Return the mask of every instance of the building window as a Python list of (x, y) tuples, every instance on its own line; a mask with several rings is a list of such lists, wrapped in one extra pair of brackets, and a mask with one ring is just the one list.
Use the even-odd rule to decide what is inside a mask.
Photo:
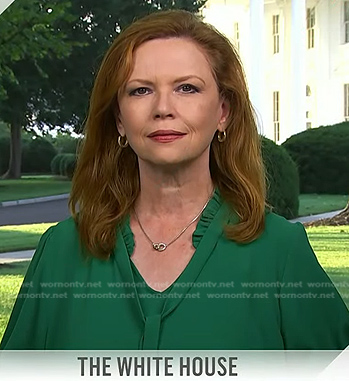
[(309, 85), (307, 85), (306, 88), (306, 96), (309, 97), (311, 96), (311, 89)]
[(306, 129), (310, 129), (312, 128), (312, 124), (310, 118), (311, 120), (311, 113), (310, 111), (306, 111)]
[(344, 87), (344, 117), (345, 121), (349, 121), (349, 84), (345, 84)]
[(314, 29), (315, 25), (315, 7), (311, 8), (308, 8), (307, 11), (307, 45), (308, 49), (314, 48), (314, 41), (315, 33)]
[(345, 43), (349, 43), (349, 1), (344, 1), (344, 23)]
[(239, 23), (235, 22), (237, 23), (234, 23), (234, 36), (235, 46), (238, 52), (239, 50), (240, 52), (240, 36), (239, 27)]
[(274, 134), (274, 141), (276, 142), (280, 140), (280, 128), (279, 109), (280, 105), (279, 96), (279, 91), (275, 91), (274, 93), (273, 91), (273, 114)]
[(275, 54), (279, 53), (279, 15), (273, 15), (273, 30), (272, 28), (273, 34), (273, 54)]

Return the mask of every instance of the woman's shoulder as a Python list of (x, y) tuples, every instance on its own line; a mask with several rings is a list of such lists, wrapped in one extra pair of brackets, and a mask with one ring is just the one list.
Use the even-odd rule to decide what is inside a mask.
[(303, 226), (300, 222), (292, 222), (283, 217), (272, 212), (267, 212), (265, 218), (265, 227), (263, 235), (269, 238), (274, 236), (274, 239), (285, 240), (289, 240), (290, 238), (294, 238), (300, 235), (305, 235), (305, 230)]
[(286, 259), (289, 255), (297, 255), (305, 249), (309, 250), (309, 243), (306, 231), (303, 225), (299, 222), (292, 222), (281, 216), (271, 212), (267, 212), (265, 218), (265, 227), (263, 233), (258, 237), (254, 243), (258, 248), (264, 252), (266, 256), (270, 256), (270, 258), (278, 258), (279, 261), (282, 258)]
[(70, 217), (47, 229), (41, 237), (39, 241), (27, 272), (26, 279), (28, 280), (39, 279), (53, 279), (61, 274), (65, 273), (68, 262), (70, 268), (76, 268), (81, 262), (81, 257), (79, 253), (81, 252), (78, 233), (75, 224), (74, 219)]
[(41, 237), (36, 250), (36, 255), (43, 255), (44, 252), (46, 257), (52, 260), (63, 257), (67, 255), (73, 251), (79, 250), (80, 243), (79, 242), (79, 236), (77, 228), (74, 219), (70, 217), (50, 227), (45, 232)]
[(67, 243), (73, 240), (74, 242), (78, 237), (78, 232), (75, 221), (72, 216), (68, 218), (59, 222), (55, 225), (51, 226), (44, 234), (45, 235), (52, 240), (59, 241), (56, 243), (62, 242), (63, 244), (63, 242)]

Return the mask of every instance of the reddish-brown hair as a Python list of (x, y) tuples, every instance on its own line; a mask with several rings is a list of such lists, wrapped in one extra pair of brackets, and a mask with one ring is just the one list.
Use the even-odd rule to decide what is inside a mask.
[[(250, 242), (257, 238), (264, 229), (264, 220), (266, 192), (264, 167), (261, 155), (260, 141), (241, 63), (235, 50), (227, 38), (220, 33), (213, 27), (186, 11), (160, 11), (147, 16), (135, 22), (121, 32), (110, 47), (104, 58), (97, 76), (91, 96), (89, 112), (85, 127), (85, 135), (74, 176), (69, 204), (72, 215), (77, 223), (82, 243), (91, 254), (97, 257), (107, 259), (112, 252), (116, 242), (116, 229), (128, 214), (140, 192), (138, 161), (135, 152), (129, 147), (122, 149), (117, 142), (119, 134), (115, 124), (118, 113), (118, 95), (125, 85), (132, 72), (134, 51), (144, 42), (160, 38), (187, 38), (197, 44), (207, 56), (221, 96), (229, 102), (230, 110), (226, 131), (227, 137), (224, 143), (219, 143), (216, 136), (211, 143), (210, 160), (210, 169), (213, 182), (217, 186), (226, 202), (235, 210), (240, 220), (238, 224), (225, 226), (226, 238), (242, 243)], [(79, 213), (75, 212), (78, 203)]]

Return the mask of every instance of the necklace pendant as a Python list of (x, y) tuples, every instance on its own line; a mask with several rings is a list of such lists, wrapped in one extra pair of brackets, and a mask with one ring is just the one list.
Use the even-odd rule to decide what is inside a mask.
[(167, 247), (167, 245), (165, 243), (161, 242), (159, 243), (153, 243), (153, 248), (158, 251), (164, 251)]

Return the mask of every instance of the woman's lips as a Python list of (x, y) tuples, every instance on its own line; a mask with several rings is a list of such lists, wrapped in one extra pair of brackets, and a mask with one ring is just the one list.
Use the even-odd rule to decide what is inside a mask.
[(170, 142), (181, 138), (185, 136), (185, 134), (181, 134), (181, 135), (176, 134), (170, 135), (168, 134), (164, 135), (166, 134), (162, 135), (158, 135), (150, 137), (150, 139), (151, 139), (158, 142)]

